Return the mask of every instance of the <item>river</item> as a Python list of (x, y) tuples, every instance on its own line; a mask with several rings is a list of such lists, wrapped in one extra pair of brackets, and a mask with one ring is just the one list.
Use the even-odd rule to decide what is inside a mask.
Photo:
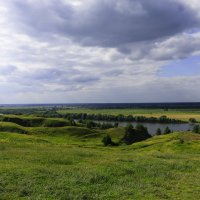
[[(146, 127), (147, 127), (149, 134), (154, 135), (155, 135), (156, 132), (158, 128), (160, 128), (162, 132), (166, 129), (167, 125), (173, 132), (181, 131), (185, 131), (192, 130), (194, 125), (195, 124), (185, 123), (178, 124), (168, 123), (150, 123), (149, 123), (142, 122), (138, 124), (141, 124)], [(134, 126), (135, 126), (139, 123), (137, 122), (118, 122), (118, 124), (120, 127), (124, 127), (128, 124), (130, 123), (131, 124)], [(112, 121), (96, 121), (94, 122), (106, 123), (110, 123), (114, 124), (116, 122)]]

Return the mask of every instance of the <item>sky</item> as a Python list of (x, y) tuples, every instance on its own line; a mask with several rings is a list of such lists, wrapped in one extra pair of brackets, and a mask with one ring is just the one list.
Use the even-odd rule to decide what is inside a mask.
[(177, 102), (195, 102), (200, 101), (200, 0), (194, 0), (76, 0), (0, 0), (0, 103), (94, 103)]

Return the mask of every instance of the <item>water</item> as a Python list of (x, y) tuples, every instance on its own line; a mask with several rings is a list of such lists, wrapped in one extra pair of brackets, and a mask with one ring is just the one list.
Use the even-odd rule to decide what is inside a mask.
[[(168, 126), (173, 132), (184, 131), (192, 130), (194, 125), (192, 124), (187, 123), (179, 124), (175, 124), (167, 123), (163, 124), (159, 123), (139, 123), (140, 124), (141, 124), (146, 127), (147, 127), (149, 134), (154, 135), (155, 135), (156, 132), (159, 127), (163, 133), (166, 128)], [(129, 125), (129, 122), (117, 122), (120, 127), (125, 127), (128, 123)], [(110, 122), (106, 121), (97, 121), (95, 122), (106, 123), (110, 123), (114, 124), (115, 123), (114, 121)], [(130, 124), (131, 124), (135, 127), (138, 123), (136, 122), (130, 122)]]

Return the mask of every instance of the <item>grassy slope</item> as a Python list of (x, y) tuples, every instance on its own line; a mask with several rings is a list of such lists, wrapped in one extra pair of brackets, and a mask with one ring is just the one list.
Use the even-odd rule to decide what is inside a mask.
[[(74, 144), (80, 144), (80, 142), (86, 143), (87, 142), (94, 143), (92, 142), (106, 133), (104, 131), (94, 130), (89, 129), (84, 127), (69, 126), (61, 127), (24, 127), (20, 125), (10, 122), (0, 122), (0, 132), (21, 133), (19, 134), (30, 135), (34, 135), (34, 136), (43, 140), (44, 139), (46, 140), (47, 138), (50, 139), (50, 142), (55, 144), (59, 143)], [(101, 140), (98, 139), (98, 143), (101, 144)], [(90, 138), (91, 139), (86, 141), (86, 138)]]
[(70, 109), (57, 111), (62, 114), (69, 113), (85, 113), (96, 114), (100, 113), (102, 114), (106, 114), (119, 115), (117, 114), (131, 115), (140, 116), (141, 115), (149, 117), (153, 116), (154, 117), (159, 117), (163, 115), (165, 115), (170, 118), (178, 119), (188, 121), (189, 118), (195, 118), (200, 121), (200, 110), (196, 109), (195, 110), (191, 109), (170, 109), (167, 111), (162, 110), (164, 109), (84, 109), (80, 108), (82, 109)]
[[(154, 199), (200, 199), (200, 135), (196, 135), (191, 133), (177, 133), (161, 136), (157, 136), (146, 141), (129, 146), (111, 147), (103, 147), (100, 141), (102, 137), (101, 133), (95, 131), (89, 132), (89, 130), (84, 128), (69, 127), (55, 128), (24, 128), (30, 135), (25, 134), (1, 132), (0, 135), (0, 199), (88, 199)], [(111, 129), (107, 131), (116, 141), (123, 133), (123, 129)], [(3, 125), (8, 127), (8, 124)]]
[(69, 121), (65, 119), (59, 118), (48, 118), (40, 117), (28, 116), (18, 115), (20, 116), (14, 115), (4, 115), (0, 116), (0, 121), (5, 122), (10, 122), (17, 123), (19, 125), (25, 126), (30, 127), (28, 126), (41, 127), (39, 126), (48, 127), (56, 127), (69, 125)]

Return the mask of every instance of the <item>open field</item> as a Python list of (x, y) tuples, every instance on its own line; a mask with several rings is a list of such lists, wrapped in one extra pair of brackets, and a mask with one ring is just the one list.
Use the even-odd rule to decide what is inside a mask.
[[(200, 135), (191, 133), (175, 133), (167, 135), (157, 136), (142, 142), (136, 143), (129, 146), (125, 145), (116, 147), (104, 147), (101, 142), (103, 135), (107, 132), (116, 142), (125, 133), (123, 128), (110, 129), (102, 131), (98, 130), (92, 130), (82, 127), (25, 127), (9, 122), (1, 122), (0, 126), (5, 128), (0, 131), (0, 199), (71, 199), (143, 199), (193, 199), (195, 200), (200, 198)], [(22, 133), (26, 130), (26, 134)]]
[[(37, 200), (56, 199), (60, 200), (113, 199), (146, 199), (150, 200), (161, 199), (193, 199), (195, 200), (200, 198), (200, 134), (196, 134), (189, 132), (179, 132), (166, 135), (155, 136), (147, 140), (129, 145), (121, 144), (120, 146), (106, 147), (102, 145), (102, 138), (107, 134), (111, 136), (113, 142), (118, 143), (125, 133), (125, 128), (121, 127), (102, 130), (98, 128), (88, 128), (83, 124), (78, 124), (71, 126), (69, 120), (61, 118), (50, 118), (19, 115), (2, 115), (0, 125), (0, 200), (30, 199)], [(119, 114), (122, 110), (109, 110), (108, 114)], [(128, 115), (131, 110), (126, 110)], [(96, 110), (89, 110), (88, 111), (93, 112)], [(105, 112), (108, 110), (100, 110)]]
[(97, 114), (101, 113), (101, 114), (120, 115), (118, 114), (129, 115), (139, 116), (154, 117), (159, 117), (164, 115), (168, 117), (168, 118), (177, 119), (185, 121), (187, 121), (191, 118), (195, 118), (196, 120), (200, 121), (200, 109), (170, 109), (166, 111), (163, 109), (132, 109), (134, 108), (128, 109), (94, 109), (74, 108), (76, 109), (72, 109), (58, 110), (57, 112), (62, 114), (69, 113), (80, 113)]

